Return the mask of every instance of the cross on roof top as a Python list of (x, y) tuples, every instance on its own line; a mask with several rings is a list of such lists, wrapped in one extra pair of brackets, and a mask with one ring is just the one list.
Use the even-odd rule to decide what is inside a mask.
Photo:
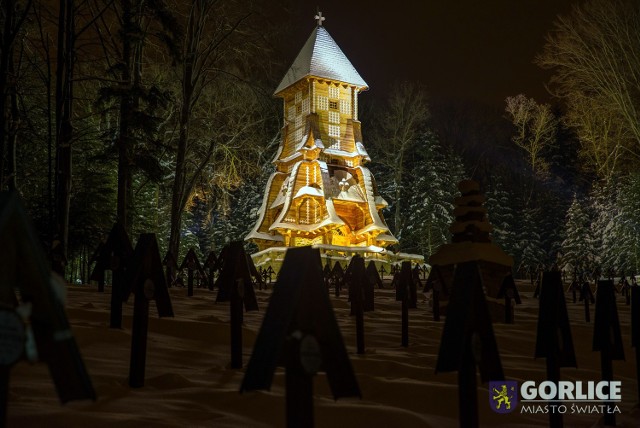
[(322, 26), (322, 22), (326, 19), (323, 15), (322, 17), (322, 12), (320, 11), (318, 11), (314, 18), (316, 21), (317, 19), (317, 26)]

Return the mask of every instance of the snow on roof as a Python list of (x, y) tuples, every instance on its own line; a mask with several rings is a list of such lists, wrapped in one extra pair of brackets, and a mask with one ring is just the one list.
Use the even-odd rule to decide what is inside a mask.
[(343, 150), (328, 148), (323, 151), (324, 154), (337, 156), (345, 158), (354, 158), (362, 155), (356, 152), (348, 152)]
[(249, 233), (244, 239), (246, 240), (255, 239), (260, 239), (278, 241), (283, 241), (283, 238), (280, 236), (276, 236), (261, 232), (259, 230), (264, 220), (267, 207), (269, 191), (271, 184), (276, 176), (281, 173), (275, 172), (271, 174), (265, 187), (265, 191), (263, 197), (263, 201), (258, 214), (258, 218), (253, 228)]
[(388, 207), (388, 203), (383, 197), (379, 195), (375, 195), (374, 198), (374, 199), (376, 206)]
[(363, 252), (378, 253), (383, 253), (387, 251), (384, 248), (376, 246), (342, 246), (327, 244), (315, 244), (311, 247), (331, 251), (351, 252), (353, 253)]
[(275, 95), (303, 78), (307, 76), (314, 76), (342, 82), (365, 88), (368, 86), (336, 43), (323, 26), (316, 26), (308, 39), (275, 91)]
[(370, 161), (371, 160), (368, 153), (365, 148), (363, 144), (360, 142), (356, 142), (356, 152), (362, 156), (366, 159)]
[(393, 242), (397, 243), (398, 241), (396, 238), (389, 234), (384, 233), (380, 233), (382, 234), (377, 235), (375, 239), (379, 241), (388, 242)]
[(309, 196), (322, 197), (324, 196), (322, 190), (312, 186), (302, 186), (298, 191), (294, 197), (295, 198), (296, 198), (307, 195)]
[(359, 193), (351, 191), (352, 188), (357, 190), (358, 186), (353, 186), (346, 191), (340, 191), (338, 195), (334, 196), (334, 199), (341, 200), (341, 201), (360, 202), (366, 202), (362, 196)]
[[(373, 178), (370, 171), (365, 166), (358, 166), (356, 169), (362, 174), (365, 193), (367, 200), (369, 210), (373, 223), (362, 229), (366, 229), (370, 230), (377, 229), (387, 233), (392, 236), (388, 228), (384, 222), (380, 217), (377, 210), (374, 197)], [(364, 232), (358, 231), (359, 234)]]

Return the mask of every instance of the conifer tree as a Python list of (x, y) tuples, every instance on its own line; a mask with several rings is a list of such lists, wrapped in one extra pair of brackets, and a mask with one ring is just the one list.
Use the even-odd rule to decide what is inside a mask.
[(486, 193), (487, 201), (485, 205), (488, 212), (488, 218), (493, 228), (491, 235), (494, 242), (499, 246), (508, 254), (514, 257), (519, 254), (518, 248), (517, 231), (517, 217), (514, 210), (514, 196), (506, 189), (501, 180), (496, 180)]
[(590, 235), (590, 227), (591, 221), (583, 202), (575, 194), (573, 200), (567, 212), (566, 217), (564, 236), (561, 247), (562, 255), (562, 260), (565, 265), (564, 267), (572, 271), (576, 269), (581, 272), (591, 268), (593, 257), (592, 245)]
[(464, 170), (461, 160), (439, 144), (434, 134), (428, 132), (421, 135), (410, 153), (413, 162), (409, 169), (413, 172), (410, 176), (406, 176), (404, 185), (406, 206), (406, 217), (398, 234), (401, 238), (400, 243), (402, 250), (422, 254), (426, 258), (437, 250), (439, 246), (449, 241), (450, 237), (449, 227), (453, 219), (453, 199), (458, 196), (457, 183), (464, 177)]

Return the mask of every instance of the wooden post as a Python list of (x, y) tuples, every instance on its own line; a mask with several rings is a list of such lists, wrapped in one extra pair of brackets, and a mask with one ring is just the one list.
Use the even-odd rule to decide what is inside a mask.
[(521, 304), (521, 300), (514, 280), (512, 275), (508, 274), (503, 280), (497, 296), (498, 298), (502, 297), (504, 298), (505, 312), (505, 324), (514, 324), (514, 317), (513, 302), (515, 301), (516, 304)]
[[(593, 351), (599, 351), (601, 354), (601, 363), (602, 379), (608, 381), (613, 381), (613, 360), (624, 360), (624, 352), (616, 304), (615, 288), (613, 280), (600, 280), (598, 283), (596, 301), (593, 340)], [(605, 412), (604, 417), (604, 423), (608, 426), (616, 426), (616, 419), (614, 413)], [(613, 403), (607, 401), (606, 405), (613, 407)]]
[(447, 314), (436, 365), (436, 373), (443, 372), (458, 371), (459, 405), (460, 427), (478, 427), (476, 363), (480, 370), (482, 382), (503, 380), (504, 376), (490, 317), (485, 298), (478, 262), (458, 263), (455, 268)]
[(139, 290), (134, 295), (134, 309), (132, 325), (132, 335), (130, 360), (129, 381), (130, 387), (135, 388), (143, 387), (145, 380), (146, 356), (148, 330), (149, 302), (144, 294), (144, 290)]
[[(546, 380), (553, 382), (557, 385), (560, 379), (560, 368), (559, 363), (556, 356), (554, 352), (551, 352), (546, 359), (546, 369), (547, 375)], [(558, 412), (549, 412), (549, 428), (563, 428), (563, 415)], [(562, 402), (554, 401), (550, 401), (548, 405), (560, 405)]]
[(398, 277), (394, 279), (396, 283), (396, 301), (399, 300), (402, 302), (401, 311), (401, 346), (408, 347), (409, 339), (409, 332), (408, 334), (409, 324), (408, 310), (412, 305), (412, 286), (413, 282), (411, 264), (409, 261), (403, 261), (400, 272), (396, 274)]
[(166, 254), (162, 262), (165, 267), (166, 272), (165, 281), (168, 288), (172, 287), (174, 282), (176, 279), (176, 272), (178, 268), (176, 258), (170, 249)]
[(433, 317), (434, 321), (440, 321), (440, 305), (439, 294), (440, 296), (439, 284), (435, 284), (432, 291)]
[(110, 304), (110, 328), (118, 329), (122, 329), (122, 310), (123, 290), (125, 286), (125, 281), (123, 269), (117, 268), (112, 271), (112, 284), (111, 291), (112, 289)]
[(584, 307), (585, 321), (590, 323), (590, 304), (594, 303), (594, 297), (590, 285), (588, 281), (584, 281), (582, 285), (580, 294), (579, 301), (584, 301)]
[(6, 426), (6, 417), (9, 388), (10, 370), (11, 366), (19, 360), (23, 355), (25, 347), (26, 331), (23, 320), (16, 311), (0, 308), (0, 427)]
[(308, 247), (288, 249), (276, 283), (243, 380), (240, 391), (269, 390), (277, 366), (284, 363), (286, 374), (287, 427), (313, 427), (313, 375), (322, 368), (326, 374), (334, 398), (360, 396), (360, 391), (348, 357), (322, 276), (322, 267), (319, 250)]
[(10, 367), (5, 365), (0, 365), (0, 428), (4, 428), (6, 426), (7, 410), (9, 386), (10, 372)]
[(373, 260), (371, 260), (368, 264), (366, 270), (369, 280), (372, 284), (376, 284), (379, 289), (383, 289), (384, 288), (382, 280), (376, 268), (375, 264)]
[(231, 368), (238, 369), (243, 367), (242, 354), (242, 339), (243, 307), (248, 311), (259, 310), (253, 284), (251, 270), (249, 264), (250, 262), (244, 250), (243, 244), (237, 240), (228, 244), (222, 251), (224, 257), (220, 256), (222, 260), (221, 272), (218, 278), (218, 294), (215, 302), (222, 302), (229, 301), (230, 309), (230, 340)]
[(286, 405), (286, 424), (287, 428), (314, 428), (313, 390), (313, 377), (304, 371), (297, 356), (298, 352), (290, 352), (285, 369)]
[(216, 271), (218, 267), (218, 259), (214, 251), (210, 251), (203, 265), (203, 270), (209, 270), (206, 272), (207, 276), (207, 288), (212, 292), (214, 288), (214, 276)]
[(330, 264), (328, 260), (323, 269), (323, 276), (325, 287), (327, 288), (327, 292), (329, 289), (331, 284), (332, 274)]
[(99, 292), (103, 293), (105, 288), (105, 275), (103, 270), (102, 272), (98, 279), (98, 292)]
[[(242, 350), (242, 335), (243, 313), (243, 303), (242, 299), (238, 293), (231, 293), (230, 299), (231, 349), (231, 369), (241, 369), (243, 365)], [(243, 279), (238, 279), (235, 284), (238, 289), (244, 288)]]
[(332, 275), (334, 283), (335, 289), (335, 296), (336, 298), (340, 297), (340, 293), (342, 284), (344, 279), (344, 271), (342, 267), (337, 260), (332, 271)]
[(193, 273), (194, 272), (192, 269), (188, 268), (188, 297), (192, 297), (194, 293), (193, 292), (193, 280), (194, 282)]
[(112, 228), (106, 242), (102, 248), (102, 252), (97, 263), (95, 273), (99, 270), (111, 269), (112, 273), (112, 286), (110, 320), (110, 328), (122, 328), (122, 305), (124, 297), (129, 292), (127, 280), (127, 270), (133, 250), (130, 240), (124, 228), (121, 223), (117, 222)]
[(426, 281), (423, 291), (424, 292), (432, 291), (432, 303), (433, 321), (440, 321), (440, 301), (441, 293), (443, 293), (444, 287), (444, 281), (442, 276), (441, 267), (437, 266), (433, 266)]
[[(129, 375), (129, 386), (134, 388), (144, 387), (145, 379), (146, 359), (149, 311), (149, 300), (155, 300), (159, 317), (173, 317), (173, 311), (163, 270), (158, 246), (155, 234), (141, 234), (135, 249), (131, 265), (131, 283), (129, 289), (134, 295), (134, 309), (132, 327), (132, 336)], [(124, 301), (129, 297), (128, 293), (124, 296)]]
[(105, 280), (105, 266), (103, 266), (103, 260), (102, 253), (103, 255), (104, 242), (100, 242), (90, 258), (88, 263), (89, 267), (92, 263), (96, 263), (94, 269), (90, 275), (89, 280), (93, 280), (97, 281), (98, 285), (98, 292), (104, 292)]
[(382, 281), (384, 278), (384, 274), (387, 273), (385, 268), (383, 264), (380, 265), (379, 275)]
[(200, 278), (207, 277), (201, 265), (195, 252), (194, 248), (190, 248), (185, 257), (179, 268), (181, 272), (186, 268), (188, 272), (188, 296), (191, 297), (193, 296), (193, 291), (194, 271), (197, 270)]
[[(560, 271), (543, 272), (541, 280), (541, 285), (535, 354), (536, 358), (546, 358), (547, 380), (557, 383), (560, 379), (560, 367), (577, 367), (571, 332)], [(554, 428), (561, 428), (563, 424), (562, 414), (557, 412), (549, 412), (549, 427)], [(548, 405), (559, 405), (559, 402), (553, 401)]]
[(461, 356), (460, 367), (458, 371), (458, 390), (460, 423), (460, 427), (467, 428), (475, 428), (479, 426), (477, 399), (477, 387), (476, 362), (472, 350), (472, 346), (469, 338)]
[(104, 292), (105, 270), (112, 270), (111, 282), (110, 319), (110, 328), (122, 328), (122, 303), (123, 297), (129, 292), (127, 289), (129, 285), (126, 281), (128, 264), (133, 251), (129, 238), (122, 224), (117, 222), (110, 231), (106, 242), (98, 246), (92, 258), (96, 263), (89, 279), (98, 281), (98, 291)]
[(359, 256), (354, 256), (351, 261), (345, 275), (345, 279), (347, 283), (351, 305), (351, 315), (356, 317), (356, 340), (357, 354), (365, 354), (364, 323), (364, 310), (373, 311), (373, 285), (368, 280), (363, 258)]

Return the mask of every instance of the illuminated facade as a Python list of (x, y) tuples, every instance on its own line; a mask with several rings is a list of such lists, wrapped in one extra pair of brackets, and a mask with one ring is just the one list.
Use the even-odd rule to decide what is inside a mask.
[(361, 124), (358, 120), (358, 94), (369, 87), (322, 25), (321, 13), (316, 18), (318, 23), (273, 95), (284, 100), (284, 124), (281, 143), (274, 159), (276, 170), (269, 178), (256, 225), (246, 238), (256, 243), (260, 251), (253, 256), (257, 265), (271, 264), (287, 247), (313, 245), (321, 249), (324, 256), (342, 257), (356, 253), (388, 262), (388, 252), (383, 248), (397, 242), (385, 223), (381, 211), (388, 204), (379, 194), (372, 174), (364, 165), (370, 158), (362, 142)]

